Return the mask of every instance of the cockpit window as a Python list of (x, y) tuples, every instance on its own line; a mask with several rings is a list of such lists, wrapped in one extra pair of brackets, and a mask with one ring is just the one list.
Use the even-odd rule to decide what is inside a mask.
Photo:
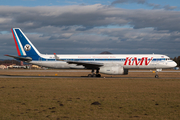
[(170, 58), (166, 58), (166, 60), (170, 60)]

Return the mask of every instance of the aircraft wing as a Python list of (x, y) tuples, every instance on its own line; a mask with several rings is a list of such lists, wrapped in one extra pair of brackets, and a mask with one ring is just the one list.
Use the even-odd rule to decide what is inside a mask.
[(67, 63), (72, 64), (83, 65), (85, 68), (90, 69), (94, 68), (98, 68), (104, 65), (103, 63), (91, 62), (87, 62), (73, 61), (66, 61)]
[(15, 56), (9, 55), (5, 55), (5, 56), (12, 57), (18, 60), (23, 61), (31, 61), (33, 59), (29, 57), (25, 57)]
[(94, 68), (95, 69), (100, 67), (104, 65), (103, 63), (91, 62), (84, 62), (76, 61), (62, 60), (58, 58), (60, 57), (56, 57), (58, 56), (54, 53), (55, 59), (58, 61), (64, 61), (68, 63), (68, 64), (72, 64), (81, 65), (88, 69), (93, 69)]

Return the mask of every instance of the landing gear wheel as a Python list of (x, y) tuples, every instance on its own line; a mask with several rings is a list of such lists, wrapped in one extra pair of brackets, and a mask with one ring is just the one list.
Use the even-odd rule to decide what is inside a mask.
[(155, 75), (155, 78), (159, 78), (159, 76), (157, 75)]
[(96, 74), (96, 77), (101, 77), (101, 75), (100, 74)]
[(96, 69), (96, 74), (94, 73), (94, 69), (92, 69), (92, 74), (88, 74), (88, 77), (101, 77), (101, 75), (99, 73), (99, 69), (100, 68)]
[(96, 77), (96, 74), (92, 74), (91, 78), (92, 77)]
[(88, 73), (88, 77), (91, 77), (93, 75), (89, 74)]

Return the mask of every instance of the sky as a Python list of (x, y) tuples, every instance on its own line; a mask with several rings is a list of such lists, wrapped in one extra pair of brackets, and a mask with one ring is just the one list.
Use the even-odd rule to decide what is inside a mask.
[(163, 54), (173, 58), (179, 56), (180, 56), (180, 1), (178, 0), (110, 0), (106, 1), (102, 0), (94, 0), (96, 1), (88, 0), (0, 0), (0, 59), (11, 59), (3, 55), (7, 54), (12, 55), (17, 55), (17, 53), (11, 30), (11, 28), (20, 28), (26, 35), (40, 52), (44, 54), (51, 54), (55, 53), (60, 54), (98, 54), (104, 51), (108, 51), (114, 54)]

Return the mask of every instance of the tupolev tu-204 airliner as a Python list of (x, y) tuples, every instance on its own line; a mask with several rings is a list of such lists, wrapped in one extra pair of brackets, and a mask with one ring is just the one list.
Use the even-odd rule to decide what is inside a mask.
[[(156, 71), (168, 68), (172, 68), (176, 66), (177, 64), (168, 57), (168, 56), (160, 54), (108, 54), (104, 55), (100, 54), (65, 54), (67, 55), (62, 54), (58, 54), (56, 55), (55, 53), (50, 55), (45, 54), (41, 54), (26, 36), (21, 30), (20, 28), (11, 28), (16, 47), (18, 54), (18, 56), (6, 55), (7, 56), (29, 63), (46, 67), (50, 68), (67, 69), (91, 69), (92, 73), (87, 75), (89, 76), (87, 77), (101, 77), (100, 73), (112, 75), (127, 75), (129, 69), (156, 69)], [(158, 73), (157, 71), (155, 77), (158, 78)], [(96, 70), (96, 72), (93, 71)]]

